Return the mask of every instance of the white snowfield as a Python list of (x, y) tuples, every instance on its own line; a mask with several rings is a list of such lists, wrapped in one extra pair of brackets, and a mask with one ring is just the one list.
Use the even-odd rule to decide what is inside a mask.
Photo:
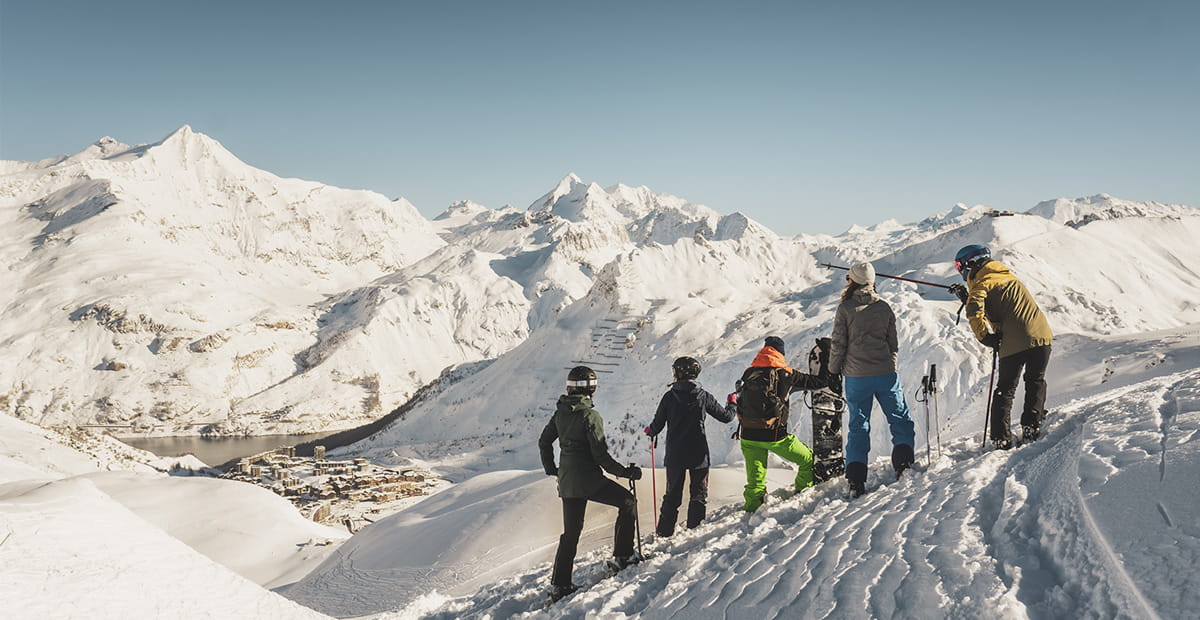
[(303, 519), (287, 501), (253, 485), (209, 478), (168, 476), (144, 466), (132, 472), (120, 461), (85, 456), (62, 445), (52, 434), (7, 416), (0, 416), (0, 594), (4, 618), (299, 618), (324, 616), (263, 589), (290, 584), (321, 562), (349, 534)]
[[(740, 213), (725, 214), (644, 188), (599, 187), (570, 174), (526, 210), (458, 203), (430, 222), (405, 201), (273, 175), (247, 166), (212, 139), (183, 128), (155, 145), (131, 147), (106, 139), (75, 156), (0, 166), (0, 412), (0, 515), (0, 614), (24, 618), (272, 618), (376, 615), (383, 618), (627, 617), (1200, 618), (1200, 459), (1200, 212), (1193, 207), (1121, 200), (1107, 195), (1049, 201), (1013, 215), (961, 204), (916, 223), (887, 222), (837, 235), (780, 237)], [(702, 384), (722, 398), (770, 334), (785, 339), (791, 364), (804, 370), (814, 338), (828, 335), (846, 272), (820, 266), (870, 260), (879, 272), (946, 284), (959, 281), (950, 263), (956, 249), (984, 242), (1028, 287), (1055, 331), (1046, 437), (1011, 453), (979, 451), (992, 357), (953, 316), (959, 305), (945, 290), (880, 278), (877, 289), (898, 315), (900, 373), (917, 426), (918, 468), (898, 482), (890, 474), (887, 424), (874, 414), (869, 495), (849, 502), (839, 482), (772, 499), (751, 517), (737, 510), (742, 458), (729, 426), (707, 425), (714, 466), (711, 517), (700, 528), (648, 543), (649, 561), (601, 582), (614, 511), (592, 505), (575, 581), (590, 587), (547, 610), (540, 608), (561, 523), (553, 482), (542, 474), (535, 444), (570, 367), (585, 363), (600, 373), (595, 405), (605, 419), (609, 448), (620, 461), (649, 464), (644, 427), (666, 389), (673, 358), (691, 354), (703, 362)], [(458, 484), (360, 532), (337, 549), (335, 532), (304, 521), (282, 499), (248, 485), (165, 476), (113, 446), (77, 453), (51, 428), (101, 423), (161, 434), (297, 432), (357, 425), (404, 405), (392, 426), (336, 455), (364, 455), (384, 465), (419, 462)], [(912, 396), (931, 363), (940, 368), (939, 418), (928, 417)], [(790, 427), (805, 442), (811, 437), (808, 411), (796, 395)], [(642, 532), (651, 532), (652, 482), (639, 483)], [(770, 488), (786, 488), (793, 470), (774, 462)], [(943, 453), (925, 463), (940, 433)]]

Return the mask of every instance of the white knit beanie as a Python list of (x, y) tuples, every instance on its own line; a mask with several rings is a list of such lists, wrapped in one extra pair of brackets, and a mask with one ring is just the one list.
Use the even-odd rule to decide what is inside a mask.
[(849, 272), (849, 276), (852, 281), (861, 285), (874, 284), (876, 274), (874, 268), (870, 263), (865, 262), (857, 264), (850, 268)]

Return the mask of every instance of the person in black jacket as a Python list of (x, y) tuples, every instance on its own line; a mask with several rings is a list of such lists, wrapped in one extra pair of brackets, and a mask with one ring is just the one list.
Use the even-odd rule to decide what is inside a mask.
[(682, 500), (685, 476), (690, 476), (689, 501), (686, 524), (688, 528), (696, 528), (705, 519), (710, 459), (704, 427), (706, 413), (724, 424), (730, 422), (736, 413), (732, 405), (723, 408), (713, 395), (705, 390), (695, 381), (701, 370), (700, 362), (691, 357), (682, 357), (675, 360), (672, 368), (675, 382), (661, 400), (651, 424), (646, 427), (644, 432), (653, 438), (667, 427), (667, 440), (664, 460), (667, 476), (667, 482), (656, 532), (661, 538), (673, 535), (678, 517), (678, 510)]
[[(577, 366), (568, 373), (566, 394), (559, 397), (555, 413), (542, 432), (538, 443), (541, 460), (546, 474), (557, 477), (559, 494), (562, 502), (564, 531), (561, 536), (553, 567), (550, 597), (553, 602), (575, 591), (578, 587), (572, 583), (572, 568), (583, 527), (587, 502), (592, 501), (619, 508), (615, 525), (612, 567), (618, 570), (641, 559), (634, 551), (636, 501), (631, 492), (604, 475), (604, 470), (615, 476), (637, 480), (641, 478), (641, 469), (633, 465), (623, 467), (609, 454), (603, 430), (603, 420), (593, 406), (591, 398), (597, 386), (596, 373), (586, 366)], [(560, 444), (561, 467), (555, 463), (553, 445), (556, 440)]]

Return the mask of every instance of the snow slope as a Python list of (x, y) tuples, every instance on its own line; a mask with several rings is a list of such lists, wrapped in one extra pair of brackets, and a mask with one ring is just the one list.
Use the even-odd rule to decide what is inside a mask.
[[(282, 591), (286, 596), (311, 608), (337, 616), (357, 616), (387, 611), (433, 591), (465, 596), (498, 579), (552, 561), (562, 527), (555, 483), (541, 472), (507, 470), (481, 474), (436, 495), (410, 509), (377, 522), (362, 530), (304, 579)], [(711, 471), (709, 507), (717, 507), (741, 501), (744, 473), (739, 469), (721, 468)], [(585, 550), (610, 545), (617, 510), (592, 504), (580, 545)], [(638, 483), (640, 519), (645, 532), (653, 531), (652, 484), (648, 478)], [(769, 475), (772, 485), (785, 485), (795, 473), (777, 469)]]
[(240, 617), (317, 618), (325, 617), (266, 590), (200, 554), (166, 532), (152, 526), (82, 479), (69, 479), (61, 482), (14, 489), (12, 483), (0, 486), (0, 572), (0, 600), (4, 600), (5, 614), (18, 618), (229, 618)]
[(211, 478), (167, 476), (144, 464), (130, 468), (129, 455), (118, 451), (84, 454), (68, 447), (69, 439), (7, 416), (0, 416), (0, 600), (4, 600), (5, 618), (57, 617), (148, 618), (323, 617), (264, 589), (291, 584), (323, 561), (349, 534), (303, 519), (287, 501), (258, 486)]
[[(523, 571), (455, 599), (435, 591), (376, 618), (547, 617), (669, 618), (770, 617), (1084, 617), (1191, 618), (1200, 610), (1200, 511), (1200, 488), (1195, 484), (1200, 468), (1200, 336), (1194, 327), (1162, 341), (1143, 339), (1139, 344), (1165, 357), (1158, 365), (1115, 374), (1108, 383), (1121, 385), (1088, 395), (1056, 399), (1045, 438), (1011, 452), (980, 451), (978, 437), (963, 436), (945, 444), (942, 455), (897, 482), (884, 459), (872, 465), (866, 497), (847, 501), (842, 484), (822, 485), (796, 496), (774, 493), (765, 507), (749, 517), (733, 506), (721, 507), (702, 527), (649, 543), (650, 560), (602, 581), (604, 549), (580, 557), (574, 579), (589, 588), (542, 611), (549, 564)], [(1101, 352), (1114, 353), (1131, 342), (1106, 346)]]

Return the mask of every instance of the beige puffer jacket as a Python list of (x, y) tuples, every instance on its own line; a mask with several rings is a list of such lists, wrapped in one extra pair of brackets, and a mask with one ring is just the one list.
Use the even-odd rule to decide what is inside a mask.
[(849, 299), (841, 303), (836, 311), (832, 337), (829, 368), (831, 372), (850, 377), (869, 377), (885, 375), (896, 371), (898, 345), (895, 316), (890, 306), (877, 295), (873, 285), (866, 285), (854, 292)]

